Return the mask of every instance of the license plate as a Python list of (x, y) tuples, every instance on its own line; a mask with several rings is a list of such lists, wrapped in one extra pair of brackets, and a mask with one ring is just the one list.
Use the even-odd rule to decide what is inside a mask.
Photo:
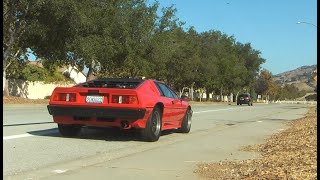
[(86, 102), (89, 103), (103, 103), (103, 96), (87, 96), (86, 98)]

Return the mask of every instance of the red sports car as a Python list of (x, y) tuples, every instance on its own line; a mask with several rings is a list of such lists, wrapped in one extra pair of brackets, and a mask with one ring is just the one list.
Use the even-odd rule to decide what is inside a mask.
[(171, 129), (178, 129), (179, 132), (188, 133), (191, 127), (192, 111), (191, 107), (185, 98), (179, 98), (175, 92), (165, 84), (161, 82), (153, 80), (132, 79), (118, 78), (106, 78), (94, 80), (79, 84), (73, 87), (59, 87), (55, 88), (50, 98), (48, 108), (49, 114), (53, 116), (54, 122), (58, 124), (59, 132), (64, 136), (76, 136), (84, 126), (111, 127), (118, 127), (124, 129), (129, 129), (133, 128), (141, 130), (142, 137), (147, 141), (157, 141), (161, 135), (161, 131)]

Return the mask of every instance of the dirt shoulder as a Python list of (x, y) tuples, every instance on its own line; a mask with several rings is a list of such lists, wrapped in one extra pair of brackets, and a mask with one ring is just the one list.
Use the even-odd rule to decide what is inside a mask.
[(49, 103), (49, 99), (30, 99), (18, 97), (10, 96), (3, 96), (3, 104), (47, 104)]
[(243, 151), (255, 151), (261, 153), (262, 157), (258, 159), (251, 159), (239, 161), (224, 161), (217, 163), (203, 164), (199, 164), (198, 169), (194, 172), (204, 179), (317, 179), (317, 115), (313, 106), (308, 112), (304, 118), (295, 120), (288, 123), (289, 128), (281, 132), (270, 137), (265, 144), (261, 144), (253, 146), (247, 146), (242, 148)]

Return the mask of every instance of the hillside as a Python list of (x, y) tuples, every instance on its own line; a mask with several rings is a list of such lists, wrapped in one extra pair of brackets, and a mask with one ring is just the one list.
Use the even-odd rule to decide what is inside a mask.
[(286, 84), (294, 84), (300, 90), (304, 90), (309, 93), (314, 92), (317, 82), (313, 80), (313, 72), (317, 66), (318, 65), (312, 65), (310, 66), (303, 66), (293, 70), (284, 72), (273, 76), (273, 80), (278, 84), (282, 86)]

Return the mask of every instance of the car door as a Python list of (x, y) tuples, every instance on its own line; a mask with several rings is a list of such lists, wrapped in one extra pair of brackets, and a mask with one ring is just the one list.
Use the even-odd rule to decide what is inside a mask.
[(175, 100), (171, 92), (165, 84), (158, 82), (156, 82), (156, 86), (158, 87), (159, 91), (161, 91), (162, 95), (162, 101), (164, 105), (163, 118), (162, 117), (163, 125), (164, 127), (171, 128), (174, 126), (176, 126), (174, 120), (173, 116), (175, 115), (176, 111), (174, 108), (176, 106), (175, 104)]
[(170, 124), (175, 128), (180, 127), (181, 123), (181, 119), (183, 118), (183, 114), (184, 114), (182, 107), (182, 103), (180, 99), (173, 90), (166, 85), (164, 84), (160, 84), (161, 87), (165, 92), (166, 97), (170, 99), (171, 103), (171, 109)]
[(173, 102), (173, 112), (174, 110), (173, 119), (174, 117), (173, 121), (176, 121), (180, 126), (181, 122), (181, 121), (184, 116), (186, 109), (183, 105), (181, 99), (179, 97), (171, 88), (167, 87), (170, 91), (172, 94), (174, 99)]

